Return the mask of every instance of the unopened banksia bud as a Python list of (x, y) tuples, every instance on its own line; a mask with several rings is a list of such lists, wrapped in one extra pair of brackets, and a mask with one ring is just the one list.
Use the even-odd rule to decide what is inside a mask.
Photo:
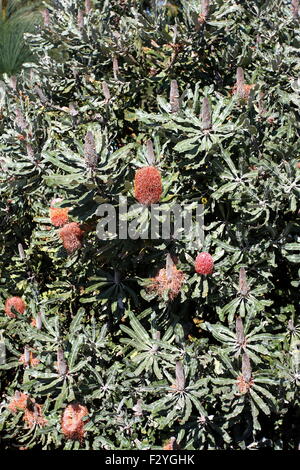
[(50, 18), (49, 11), (46, 7), (45, 9), (41, 11), (42, 16), (43, 18), (43, 22), (45, 27), (49, 27), (50, 25)]
[(205, 252), (200, 252), (202, 253), (198, 254), (195, 260), (194, 266), (197, 273), (206, 275), (208, 274), (212, 274), (214, 267), (214, 262), (212, 257), (209, 253)]
[(134, 189), (135, 197), (139, 203), (146, 205), (150, 205), (158, 202), (162, 194), (162, 188), (161, 173), (156, 167), (152, 166), (148, 166), (139, 169), (136, 171), (134, 183)]
[(154, 166), (155, 164), (155, 157), (154, 153), (153, 144), (150, 138), (146, 142), (146, 156), (147, 162), (149, 165), (150, 166)]
[(84, 26), (84, 14), (83, 10), (79, 9), (77, 15), (77, 25), (79, 29), (82, 29)]
[(292, 14), (295, 19), (297, 19), (299, 16), (299, 0), (292, 0), (291, 5)]
[(84, 149), (84, 155), (86, 163), (89, 167), (95, 167), (97, 163), (97, 156), (95, 140), (92, 132), (90, 131), (89, 130), (86, 134), (85, 138)]
[(85, 0), (85, 12), (87, 15), (91, 12), (92, 8), (91, 0)]
[(239, 346), (242, 346), (244, 344), (245, 340), (244, 330), (242, 318), (241, 317), (237, 317), (236, 320), (236, 342), (237, 342)]
[(209, 101), (207, 97), (204, 97), (201, 110), (201, 120), (202, 128), (205, 132), (205, 130), (210, 130), (212, 127), (212, 122), (211, 109)]
[(57, 353), (57, 369), (60, 376), (67, 374), (68, 370), (67, 364), (64, 357), (64, 352), (62, 348), (58, 348)]
[(246, 296), (248, 293), (250, 289), (248, 285), (247, 280), (245, 268), (242, 267), (240, 270), (239, 277), (239, 292), (242, 296)]
[(238, 97), (243, 98), (244, 96), (244, 89), (245, 83), (244, 76), (244, 72), (242, 67), (238, 67), (237, 69), (236, 76), (236, 93)]
[(237, 68), (236, 79), (236, 83), (234, 87), (233, 88), (233, 93), (237, 95), (241, 100), (248, 100), (251, 90), (255, 85), (253, 84), (245, 84), (244, 73), (242, 66)]
[(177, 361), (176, 364), (176, 390), (181, 392), (184, 391), (185, 387), (185, 378), (184, 369), (181, 361)]
[(102, 83), (102, 88), (103, 94), (105, 98), (105, 103), (108, 103), (110, 101), (111, 97), (108, 85), (107, 84), (104, 80)]
[(180, 107), (179, 100), (179, 94), (178, 85), (176, 80), (172, 80), (171, 82), (170, 89), (170, 97), (171, 113), (176, 113), (178, 112)]
[(196, 26), (196, 30), (199, 30), (201, 26), (207, 19), (209, 12), (209, 0), (201, 0), (201, 12), (197, 19), (198, 24)]

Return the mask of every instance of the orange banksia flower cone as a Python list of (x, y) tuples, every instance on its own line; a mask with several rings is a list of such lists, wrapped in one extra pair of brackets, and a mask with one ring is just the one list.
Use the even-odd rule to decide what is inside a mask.
[(60, 227), (68, 223), (69, 218), (68, 217), (69, 208), (65, 208), (55, 207), (55, 204), (59, 203), (63, 201), (64, 200), (60, 198), (56, 198), (51, 201), (49, 212), (50, 220), (52, 224), (56, 227)]
[(43, 416), (42, 411), (42, 405), (40, 405), (34, 402), (34, 400), (29, 400), (29, 404), (27, 400), (27, 406), (24, 412), (24, 416), (23, 419), (25, 422), (28, 428), (32, 428), (33, 426), (37, 425), (41, 427), (45, 426), (48, 422)]
[(65, 225), (68, 221), (68, 213), (69, 209), (67, 208), (56, 208), (50, 207), (50, 220), (51, 222), (55, 227), (59, 227)]
[(16, 412), (21, 410), (25, 410), (27, 402), (28, 395), (24, 393), (17, 391), (16, 391), (14, 396), (12, 397), (10, 402), (8, 406), (8, 408), (11, 412), (16, 413)]
[(16, 314), (12, 311), (12, 307), (18, 312), (21, 314), (25, 313), (26, 305), (22, 298), (16, 296), (10, 298), (6, 300), (5, 307), (5, 312), (8, 317), (12, 318), (16, 318)]
[(214, 262), (212, 257), (209, 253), (205, 252), (201, 252), (203, 253), (198, 254), (195, 261), (194, 266), (197, 273), (206, 275), (208, 274), (212, 274), (214, 267)]
[(81, 229), (78, 223), (74, 222), (67, 224), (60, 229), (59, 232), (59, 236), (61, 239), (63, 243), (64, 248), (69, 252), (67, 253), (72, 253), (77, 250), (81, 248), (82, 244), (83, 233), (84, 233)]
[(134, 186), (135, 198), (142, 204), (146, 205), (150, 205), (159, 202), (162, 194), (162, 184), (161, 175), (160, 171), (156, 168), (152, 166), (147, 166), (149, 167), (144, 167), (137, 170), (135, 175)]
[(242, 375), (241, 375), (237, 377), (236, 385), (240, 394), (246, 394), (248, 391), (252, 386), (254, 382), (252, 378), (248, 381), (244, 379), (246, 378)]
[(152, 279), (152, 283), (149, 287), (149, 290), (156, 291), (158, 295), (162, 296), (166, 292), (172, 301), (179, 293), (185, 277), (183, 272), (177, 269), (175, 265), (171, 268), (171, 274), (169, 277), (167, 274), (167, 269), (164, 268), (160, 270), (158, 275)]
[(78, 404), (71, 404), (66, 407), (62, 416), (61, 425), (62, 432), (67, 439), (78, 440), (82, 441), (85, 433), (84, 429), (84, 425), (87, 421), (83, 421), (84, 417), (88, 416), (88, 410), (85, 406)]

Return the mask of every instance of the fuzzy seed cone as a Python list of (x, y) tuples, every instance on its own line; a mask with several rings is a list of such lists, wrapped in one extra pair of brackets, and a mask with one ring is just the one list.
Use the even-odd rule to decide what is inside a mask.
[(67, 439), (77, 440), (82, 441), (84, 437), (84, 424), (88, 421), (82, 421), (83, 417), (88, 416), (88, 410), (85, 406), (78, 404), (71, 404), (66, 407), (62, 416), (61, 425), (62, 432)]
[(8, 317), (12, 318), (16, 318), (16, 314), (10, 309), (13, 307), (21, 314), (23, 314), (26, 308), (26, 305), (22, 298), (15, 296), (17, 297), (12, 297), (6, 300), (5, 307), (5, 312)]
[(209, 253), (205, 252), (203, 252), (199, 254), (196, 258), (194, 266), (195, 266), (195, 270), (197, 273), (206, 275), (208, 274), (212, 274), (214, 267), (214, 262), (212, 257)]
[(160, 171), (156, 168), (152, 166), (147, 166), (149, 167), (144, 167), (136, 171), (134, 185), (135, 197), (139, 203), (146, 205), (150, 205), (159, 202), (160, 198), (162, 194), (162, 186), (161, 175)]
[(60, 227), (64, 225), (68, 222), (68, 213), (69, 209), (67, 208), (58, 208), (50, 207), (49, 211), (50, 219), (51, 223), (56, 227)]
[(158, 275), (152, 279), (152, 282), (148, 289), (151, 291), (156, 291), (159, 296), (163, 296), (164, 293), (167, 292), (169, 299), (173, 300), (179, 293), (185, 277), (183, 272), (177, 269), (175, 265), (173, 265), (170, 270), (170, 274), (166, 271), (168, 270), (164, 268), (160, 270)]
[(72, 253), (81, 248), (82, 244), (83, 233), (84, 233), (80, 228), (78, 223), (75, 222), (64, 225), (59, 231), (59, 236), (61, 239), (63, 243), (64, 248), (69, 252), (67, 253)]

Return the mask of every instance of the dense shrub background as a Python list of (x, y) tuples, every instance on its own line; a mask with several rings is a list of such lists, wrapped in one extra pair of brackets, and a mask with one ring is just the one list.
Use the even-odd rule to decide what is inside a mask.
[[(299, 292), (299, 195), (300, 191), (299, 146), (299, 20), (296, 1), (223, 1), (98, 1), (62, 0), (48, 4), (49, 18), (44, 14), (44, 25), (26, 38), (38, 62), (27, 65), (18, 77), (4, 75), (1, 82), (0, 271), (1, 341), (6, 347), (6, 362), (0, 366), (1, 390), (0, 440), (2, 448), (24, 447), (40, 449), (138, 449), (161, 448), (173, 435), (182, 449), (297, 448), (300, 442), (299, 411), (300, 357)], [(97, 206), (104, 202), (118, 207), (120, 195), (127, 196), (129, 204), (135, 203), (133, 185), (135, 170), (149, 164), (152, 141), (155, 162), (163, 179), (162, 205), (203, 203), (205, 207), (205, 244), (197, 250), (182, 240), (123, 240), (101, 241), (96, 237)], [(82, 247), (71, 254), (64, 249), (56, 227), (50, 224), (49, 209), (52, 199), (62, 197), (61, 207), (70, 207), (70, 222), (78, 222), (84, 233)], [(180, 294), (172, 301), (148, 291), (149, 280), (165, 267), (169, 253), (186, 276)], [(89, 412), (84, 441), (66, 439), (61, 430), (61, 415), (68, 404), (76, 402), (86, 406)], [(14, 413), (7, 407), (16, 391), (26, 392), (41, 408), (47, 424), (25, 427), (23, 411)], [(214, 274), (206, 276), (195, 273), (193, 261), (201, 250), (214, 256)], [(25, 313), (13, 319), (4, 314), (6, 298), (20, 295), (28, 305)], [(235, 89), (237, 68), (243, 67), (246, 85), (252, 84), (249, 97), (240, 98)], [(26, 367), (18, 361), (25, 349), (34, 352), (40, 364)], [(181, 100), (169, 95), (176, 79)], [(42, 329), (37, 329), (30, 320), (42, 317)]]

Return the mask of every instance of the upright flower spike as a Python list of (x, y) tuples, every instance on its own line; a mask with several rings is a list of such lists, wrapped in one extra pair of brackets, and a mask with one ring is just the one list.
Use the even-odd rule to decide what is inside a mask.
[(297, 19), (299, 16), (299, 0), (292, 0), (291, 5), (292, 14), (295, 19)]
[(21, 314), (24, 314), (26, 307), (26, 305), (22, 298), (16, 296), (10, 298), (6, 300), (5, 307), (5, 312), (8, 317), (12, 318), (16, 318), (16, 314), (12, 311), (12, 307), (13, 308), (18, 312)]
[(84, 149), (84, 154), (86, 165), (92, 168), (96, 167), (98, 158), (97, 156), (96, 147), (94, 136), (92, 132), (88, 131), (86, 134), (85, 138)]
[(185, 378), (184, 369), (181, 361), (177, 361), (176, 364), (176, 390), (180, 392), (183, 392), (185, 389)]
[(83, 233), (84, 233), (80, 228), (79, 224), (75, 222), (73, 222), (63, 226), (59, 231), (59, 237), (61, 238), (64, 247), (70, 254), (81, 248), (82, 244)]
[(250, 289), (248, 284), (247, 281), (246, 273), (245, 268), (242, 267), (240, 270), (239, 275), (239, 292), (242, 296), (246, 296), (248, 293)]
[(147, 162), (149, 165), (150, 166), (154, 166), (155, 164), (155, 157), (152, 140), (150, 139), (149, 138), (146, 142), (146, 156)]
[(236, 77), (236, 83), (234, 87), (233, 88), (233, 93), (237, 95), (241, 100), (248, 100), (251, 90), (254, 86), (254, 84), (245, 84), (244, 73), (242, 66), (237, 68)]
[(236, 76), (236, 93), (238, 97), (243, 98), (244, 96), (244, 87), (245, 85), (244, 72), (242, 67), (238, 67), (237, 69)]
[(103, 94), (105, 98), (105, 102), (106, 104), (110, 102), (111, 96), (109, 88), (105, 80), (104, 82), (103, 80), (102, 84), (102, 88)]
[(84, 438), (85, 433), (84, 429), (84, 425), (87, 420), (83, 421), (84, 417), (88, 416), (88, 408), (80, 404), (76, 403), (77, 404), (71, 404), (66, 407), (63, 413), (61, 421), (61, 426), (62, 432), (67, 439), (77, 440), (82, 441)]
[(140, 203), (148, 206), (155, 203), (159, 202), (162, 194), (162, 186), (161, 173), (156, 167), (152, 166), (147, 166), (137, 170), (135, 175), (134, 186), (135, 197), (138, 201)]
[(41, 12), (43, 19), (43, 23), (46, 28), (50, 26), (50, 19), (49, 10), (46, 8), (41, 11)]
[(195, 260), (194, 266), (197, 273), (205, 275), (212, 274), (214, 267), (214, 262), (212, 257), (209, 253), (205, 252), (200, 252), (202, 253), (198, 254)]
[(84, 14), (83, 10), (79, 9), (77, 15), (77, 25), (80, 30), (83, 29), (84, 25)]
[(91, 12), (92, 8), (91, 0), (85, 0), (85, 12), (87, 15)]
[(195, 28), (199, 30), (201, 25), (206, 21), (209, 14), (209, 6), (210, 0), (201, 0), (201, 12), (197, 19), (198, 23), (197, 27)]
[(242, 356), (242, 374), (246, 382), (248, 382), (251, 380), (252, 374), (252, 369), (249, 356), (245, 353)]
[(201, 119), (202, 129), (205, 131), (207, 131), (211, 129), (212, 127), (212, 122), (211, 107), (209, 101), (207, 97), (204, 97), (201, 110)]
[(243, 322), (241, 317), (237, 317), (236, 320), (236, 341), (240, 347), (241, 346), (244, 345), (245, 341), (245, 337), (244, 332)]
[(66, 361), (65, 362), (64, 352), (62, 348), (58, 348), (57, 353), (57, 369), (60, 376), (61, 376), (65, 375), (68, 371), (68, 367)]
[(170, 97), (171, 113), (176, 113), (178, 112), (180, 108), (179, 99), (179, 94), (178, 85), (176, 80), (172, 80), (171, 82), (170, 89)]

